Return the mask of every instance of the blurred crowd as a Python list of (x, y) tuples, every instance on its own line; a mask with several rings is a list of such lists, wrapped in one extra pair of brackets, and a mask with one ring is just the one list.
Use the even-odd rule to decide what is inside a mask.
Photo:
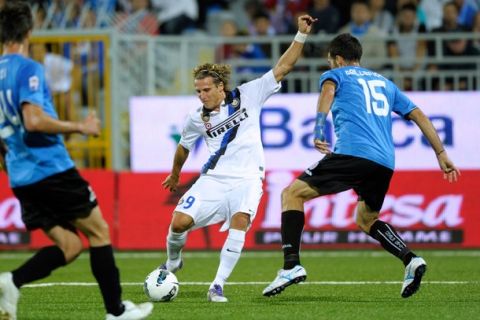
[[(177, 35), (188, 32), (202, 32), (218, 34), (223, 32), (223, 28), (212, 30), (218, 21), (230, 18), (237, 30), (252, 35), (271, 35), (296, 33), (296, 16), (307, 13), (318, 19), (314, 32), (332, 34), (348, 31), (360, 37), (367, 35), (433, 31), (443, 32), (448, 31), (478, 31), (480, 27), (480, 0), (30, 0), (35, 13), (36, 27), (40, 29), (59, 28), (90, 28), (117, 27), (128, 33), (171, 34)], [(451, 22), (454, 17), (455, 25)]]
[[(361, 39), (364, 47), (364, 56), (372, 61), (366, 66), (378, 70), (391, 69), (397, 71), (414, 72), (418, 70), (476, 70), (476, 63), (452, 64), (444, 62), (428, 63), (423, 61), (423, 57), (434, 57), (440, 53), (445, 57), (472, 57), (480, 54), (480, 39), (446, 38), (439, 47), (436, 42), (423, 40), (417, 35), (465, 32), (480, 34), (480, 0), (31, 0), (35, 18), (35, 29), (117, 28), (121, 33), (159, 35), (201, 34), (227, 37), (244, 36), (255, 36), (260, 39), (275, 35), (293, 34), (297, 31), (296, 21), (298, 16), (307, 13), (318, 19), (314, 26), (313, 34), (324, 34), (331, 35), (348, 32)], [(272, 57), (272, 48), (268, 42), (225, 45), (217, 51), (217, 59), (221, 61), (228, 59), (266, 59)], [(325, 57), (325, 45), (309, 43), (304, 52), (307, 57)], [(259, 73), (269, 67), (254, 66), (236, 71)], [(397, 58), (394, 64), (384, 63), (392, 58)]]

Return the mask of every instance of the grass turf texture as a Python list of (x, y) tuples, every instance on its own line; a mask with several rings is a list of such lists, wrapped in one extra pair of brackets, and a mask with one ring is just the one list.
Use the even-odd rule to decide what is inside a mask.
[[(230, 279), (231, 284), (225, 287), (225, 293), (229, 300), (228, 304), (213, 304), (206, 301), (206, 293), (210, 282), (214, 277), (218, 263), (218, 252), (187, 252), (184, 256), (185, 267), (177, 273), (180, 284), (180, 293), (173, 302), (155, 304), (154, 312), (150, 319), (347, 319), (480, 319), (480, 251), (418, 251), (428, 263), (428, 270), (420, 291), (411, 298), (404, 299), (399, 296), (404, 272), (403, 266), (399, 260), (381, 251), (305, 251), (301, 260), (307, 270), (308, 278), (305, 284), (291, 286), (278, 296), (267, 298), (262, 296), (261, 291), (273, 279), (282, 263), (281, 252), (246, 252), (240, 260)], [(48, 278), (23, 288), (18, 313), (18, 319), (104, 319), (105, 315), (99, 291), (90, 272), (88, 253), (84, 253), (72, 264), (56, 271)], [(139, 302), (147, 300), (141, 287), (145, 276), (165, 259), (164, 252), (126, 253), (116, 254), (123, 286), (123, 298)], [(0, 272), (13, 269), (28, 257), (30, 253), (1, 252), (0, 257)]]

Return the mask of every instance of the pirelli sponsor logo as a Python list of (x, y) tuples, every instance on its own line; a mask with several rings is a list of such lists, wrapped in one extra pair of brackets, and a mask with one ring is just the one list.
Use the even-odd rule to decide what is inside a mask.
[(231, 129), (236, 127), (240, 125), (241, 122), (248, 118), (248, 116), (247, 112), (245, 108), (238, 110), (225, 120), (210, 129), (206, 131), (207, 135), (211, 138), (214, 138), (221, 135), (225, 133)]

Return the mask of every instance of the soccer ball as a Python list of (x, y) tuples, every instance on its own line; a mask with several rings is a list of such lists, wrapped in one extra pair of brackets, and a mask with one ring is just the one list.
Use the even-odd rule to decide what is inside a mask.
[(144, 291), (151, 301), (158, 302), (164, 302), (171, 301), (177, 296), (179, 289), (179, 284), (176, 276), (172, 272), (163, 269), (157, 268), (149, 274), (146, 278), (144, 282)]

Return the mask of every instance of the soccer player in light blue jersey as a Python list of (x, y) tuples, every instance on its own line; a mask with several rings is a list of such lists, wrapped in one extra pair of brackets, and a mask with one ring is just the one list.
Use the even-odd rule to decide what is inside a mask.
[(92, 113), (81, 122), (72, 122), (59, 120), (52, 103), (51, 95), (45, 81), (44, 67), (28, 57), (29, 40), (33, 26), (32, 14), (29, 5), (22, 1), (8, 1), (0, 12), (0, 40), (3, 45), (3, 55), (0, 59), (0, 136), (10, 185), (22, 208), (22, 219), (28, 230), (41, 229), (53, 241), (54, 245), (42, 248), (28, 260), (13, 271), (0, 273), (0, 318), (12, 320), (17, 318), (17, 305), (20, 294), (19, 290), (23, 285), (49, 276), (52, 271), (73, 261), (82, 252), (82, 243), (77, 231), (81, 231), (88, 239), (90, 246), (91, 269), (99, 285), (107, 313), (106, 319), (143, 319), (150, 314), (153, 306), (150, 302), (136, 305), (129, 301), (121, 301), (121, 292), (119, 272), (115, 264), (108, 226), (102, 215), (91, 187), (79, 174), (64, 145), (61, 133), (79, 133), (87, 135), (100, 135), (100, 120)]
[[(307, 272), (300, 263), (299, 249), (304, 222), (304, 203), (319, 196), (341, 192), (352, 188), (358, 195), (356, 222), (360, 229), (373, 238), (379, 241), (383, 248), (401, 260), (406, 267), (404, 281), (400, 295), (405, 298), (411, 296), (419, 289), (422, 277), (426, 271), (426, 263), (424, 259), (415, 255), (408, 247), (392, 226), (378, 218), (394, 169), (394, 147), (392, 137), (392, 111), (406, 119), (414, 121), (428, 140), (437, 157), (439, 165), (444, 174), (444, 178), (451, 182), (457, 181), (460, 172), (448, 157), (443, 145), (433, 125), (423, 112), (400, 91), (395, 84), (377, 73), (361, 67), (360, 62), (362, 47), (358, 40), (349, 34), (341, 34), (331, 41), (328, 52), (328, 60), (331, 70), (324, 73), (320, 79), (321, 92), (318, 102), (314, 140), (315, 148), (327, 156), (309, 168), (282, 192), (282, 246), (284, 253), (284, 265), (273, 282), (262, 291), (265, 296), (280, 294), (287, 286), (306, 280)], [(333, 153), (325, 139), (324, 129), (327, 113), (332, 112), (337, 141)]]

